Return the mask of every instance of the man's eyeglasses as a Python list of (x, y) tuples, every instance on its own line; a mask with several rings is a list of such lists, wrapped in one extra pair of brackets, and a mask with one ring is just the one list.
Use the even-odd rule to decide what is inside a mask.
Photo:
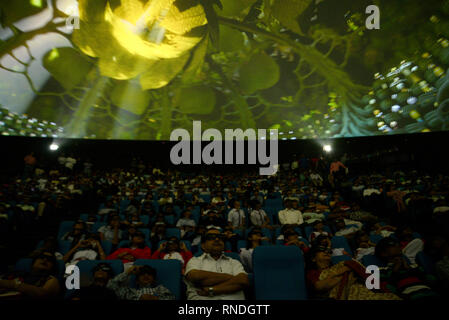
[(218, 239), (219, 240), (224, 241), (225, 237), (223, 234), (207, 234), (205, 237), (206, 240), (214, 240)]
[(327, 248), (322, 246), (321, 246), (319, 247), (318, 248), (318, 252), (322, 252), (330, 254), (332, 254), (332, 249)]

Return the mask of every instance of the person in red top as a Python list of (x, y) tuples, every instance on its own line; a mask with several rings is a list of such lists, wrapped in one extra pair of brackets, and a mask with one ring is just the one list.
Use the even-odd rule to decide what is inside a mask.
[(130, 263), (135, 261), (139, 259), (151, 259), (151, 250), (145, 243), (145, 235), (141, 232), (136, 232), (132, 239), (130, 244), (128, 248), (120, 248), (107, 257), (108, 260), (115, 260), (120, 259), (124, 263)]
[(170, 237), (167, 241), (162, 243), (156, 251), (152, 254), (152, 259), (176, 259), (180, 260), (183, 264), (183, 271), (188, 261), (193, 257), (192, 252), (187, 249), (185, 243), (179, 241), (177, 237)]
[(34, 152), (31, 152), (31, 153), (25, 156), (24, 159), (24, 169), (23, 178), (26, 179), (32, 176), (33, 174), (33, 170), (36, 163), (36, 159), (34, 155)]

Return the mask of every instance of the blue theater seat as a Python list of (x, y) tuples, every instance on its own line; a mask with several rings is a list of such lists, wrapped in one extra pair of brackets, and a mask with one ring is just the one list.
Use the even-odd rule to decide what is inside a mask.
[(255, 249), (253, 255), (254, 277), (255, 296), (256, 300), (303, 300), (307, 299), (304, 264), (304, 258), (301, 250), (295, 246), (262, 246)]

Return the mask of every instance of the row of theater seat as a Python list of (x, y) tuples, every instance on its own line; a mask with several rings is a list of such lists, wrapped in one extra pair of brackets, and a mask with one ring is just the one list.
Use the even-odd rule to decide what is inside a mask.
[[(253, 256), (254, 273), (249, 274), (251, 287), (257, 300), (298, 300), (307, 299), (307, 293), (305, 283), (304, 258), (302, 252), (298, 247), (292, 246), (262, 246), (255, 249)], [(133, 264), (138, 265), (147, 265), (151, 266), (157, 270), (157, 282), (165, 286), (173, 292), (177, 299), (182, 299), (184, 296), (184, 288), (181, 271), (182, 265), (178, 260), (138, 260)], [(110, 263), (115, 275), (120, 274), (124, 269), (121, 260), (85, 260), (76, 263), (80, 270), (82, 283), (91, 278), (93, 268), (99, 263), (103, 262)], [(16, 265), (16, 271), (30, 272), (32, 259), (20, 259)], [(58, 261), (58, 277), (63, 285), (63, 278), (65, 267), (62, 261)], [(239, 259), (238, 255), (234, 253), (224, 253), (232, 258)], [(66, 293), (66, 297), (70, 297), (70, 293)], [(131, 286), (135, 285), (132, 279)]]

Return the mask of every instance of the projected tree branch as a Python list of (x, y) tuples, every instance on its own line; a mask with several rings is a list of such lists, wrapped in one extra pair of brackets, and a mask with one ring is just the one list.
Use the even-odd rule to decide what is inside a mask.
[[(21, 115), (56, 124), (64, 129), (51, 134), (74, 138), (166, 140), (174, 128), (191, 129), (193, 120), (202, 120), (204, 129), (211, 128), (275, 128), (280, 130), (282, 139), (346, 137), (449, 130), (449, 77), (447, 71), (449, 64), (449, 1), (414, 1), (413, 9), (404, 11), (399, 4), (384, 0), (370, 1), (290, 0), (125, 0), (78, 0), (79, 29), (67, 30), (65, 21), (74, 13), (59, 7), (58, 1), (39, 1), (17, 0), (0, 3), (0, 23), (10, 36), (0, 43), (0, 76), (15, 75), (25, 78), (34, 99)], [(70, 46), (49, 46), (42, 58), (33, 57), (33, 47), (41, 40), (40, 36), (51, 34), (65, 39)], [(365, 30), (365, 7), (372, 2), (381, 8), (381, 30)], [(3, 122), (2, 133), (40, 136), (43, 132)], [(49, 77), (44, 85), (38, 86), (31, 68), (37, 64), (48, 71)], [(20, 28), (30, 18), (43, 20), (34, 28)], [(27, 51), (27, 59), (17, 56), (18, 49)], [(9, 94), (7, 86), (0, 90), (0, 98)], [(15, 112), (3, 103), (8, 112)]]

